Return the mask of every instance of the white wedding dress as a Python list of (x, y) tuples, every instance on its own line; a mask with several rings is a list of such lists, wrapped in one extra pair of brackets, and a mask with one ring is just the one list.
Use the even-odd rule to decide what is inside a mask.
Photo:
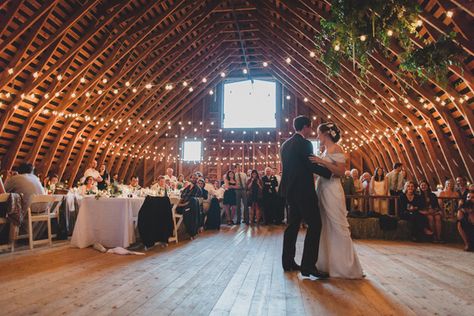
[[(316, 186), (316, 190), (319, 202), (322, 224), (318, 261), (316, 265), (319, 271), (329, 272), (330, 277), (352, 279), (363, 278), (363, 272), (359, 260), (354, 248), (346, 215), (347, 215), (344, 192), (339, 177), (333, 177), (327, 179), (319, 176)], [(328, 154), (324, 153), (322, 158), (328, 161), (334, 160), (341, 163), (345, 163), (345, 157), (343, 153)]]

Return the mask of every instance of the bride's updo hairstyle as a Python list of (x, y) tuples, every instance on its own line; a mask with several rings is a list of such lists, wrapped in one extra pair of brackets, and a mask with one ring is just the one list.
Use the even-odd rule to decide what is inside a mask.
[(340, 139), (341, 137), (339, 128), (337, 127), (335, 123), (331, 123), (327, 122), (329, 123), (323, 123), (318, 126), (318, 130), (322, 133), (327, 133), (328, 135), (334, 143), (337, 143)]

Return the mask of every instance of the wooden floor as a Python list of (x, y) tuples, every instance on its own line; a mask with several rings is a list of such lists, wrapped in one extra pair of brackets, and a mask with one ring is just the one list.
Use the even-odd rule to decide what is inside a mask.
[[(457, 246), (376, 241), (356, 241), (356, 247), (367, 277), (356, 281), (332, 279), (325, 281), (300, 280), (297, 273), (284, 273), (280, 264), (283, 227), (224, 228), (219, 232), (208, 232), (191, 242), (184, 242), (164, 248), (155, 248), (147, 252), (146, 256), (123, 256), (99, 253), (91, 249), (75, 249), (65, 245), (0, 255), (0, 283), (3, 292), (0, 296), (0, 315), (26, 315), (30, 314), (51, 315), (75, 314), (80, 315), (209, 315), (423, 315), (474, 315), (474, 254), (464, 252)], [(298, 258), (301, 254), (302, 234), (298, 241)]]

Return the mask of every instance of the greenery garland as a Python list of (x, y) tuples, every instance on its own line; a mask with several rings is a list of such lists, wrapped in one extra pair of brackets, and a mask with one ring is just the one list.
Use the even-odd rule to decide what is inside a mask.
[(364, 75), (370, 67), (368, 60), (368, 54), (389, 44), (393, 37), (406, 52), (401, 56), (402, 62), (400, 69), (423, 78), (427, 76), (434, 78), (439, 82), (445, 82), (449, 65), (459, 63), (464, 55), (463, 50), (452, 41), (453, 36), (441, 38), (436, 42), (419, 49), (415, 48), (410, 38), (411, 34), (417, 34), (417, 28), (421, 27), (422, 23), (419, 19), (420, 7), (414, 0), (333, 0), (331, 3), (330, 18), (321, 20), (321, 32), (316, 38), (316, 47), (320, 53), (321, 59), (328, 69), (330, 74), (335, 75), (339, 74), (341, 61), (352, 59), (355, 71), (357, 62), (360, 74)]

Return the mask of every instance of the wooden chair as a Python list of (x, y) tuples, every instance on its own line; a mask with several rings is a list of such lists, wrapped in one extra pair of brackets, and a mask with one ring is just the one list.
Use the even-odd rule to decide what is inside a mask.
[(183, 221), (183, 215), (179, 214), (176, 213), (176, 209), (179, 202), (179, 199), (172, 199), (172, 204), (173, 204), (172, 208), (173, 228), (173, 236), (168, 239), (169, 242), (174, 242), (178, 243), (178, 230), (181, 225)]
[[(62, 196), (40, 195), (36, 195), (32, 197), (30, 205), (28, 208), (28, 229), (29, 245), (30, 249), (33, 249), (34, 245), (38, 244), (49, 243), (50, 247), (52, 244), (51, 219), (55, 218), (59, 219), (59, 209), (61, 202), (63, 198)], [(40, 240), (34, 240), (33, 227), (33, 222), (43, 222), (43, 221), (47, 222), (48, 238)], [(45, 204), (41, 206), (41, 211), (32, 211), (32, 207), (36, 204)]]
[[(14, 250), (15, 244), (15, 235), (18, 231), (18, 227), (10, 223), (9, 239), (8, 243), (4, 245), (0, 245), (0, 250), (2, 250), (10, 248), (11, 252), (15, 251)], [(7, 202), (10, 195), (9, 193), (2, 193), (4, 194), (0, 194), (0, 203), (4, 203)], [(4, 225), (9, 224), (8, 220), (4, 217), (0, 217), (0, 225)]]

